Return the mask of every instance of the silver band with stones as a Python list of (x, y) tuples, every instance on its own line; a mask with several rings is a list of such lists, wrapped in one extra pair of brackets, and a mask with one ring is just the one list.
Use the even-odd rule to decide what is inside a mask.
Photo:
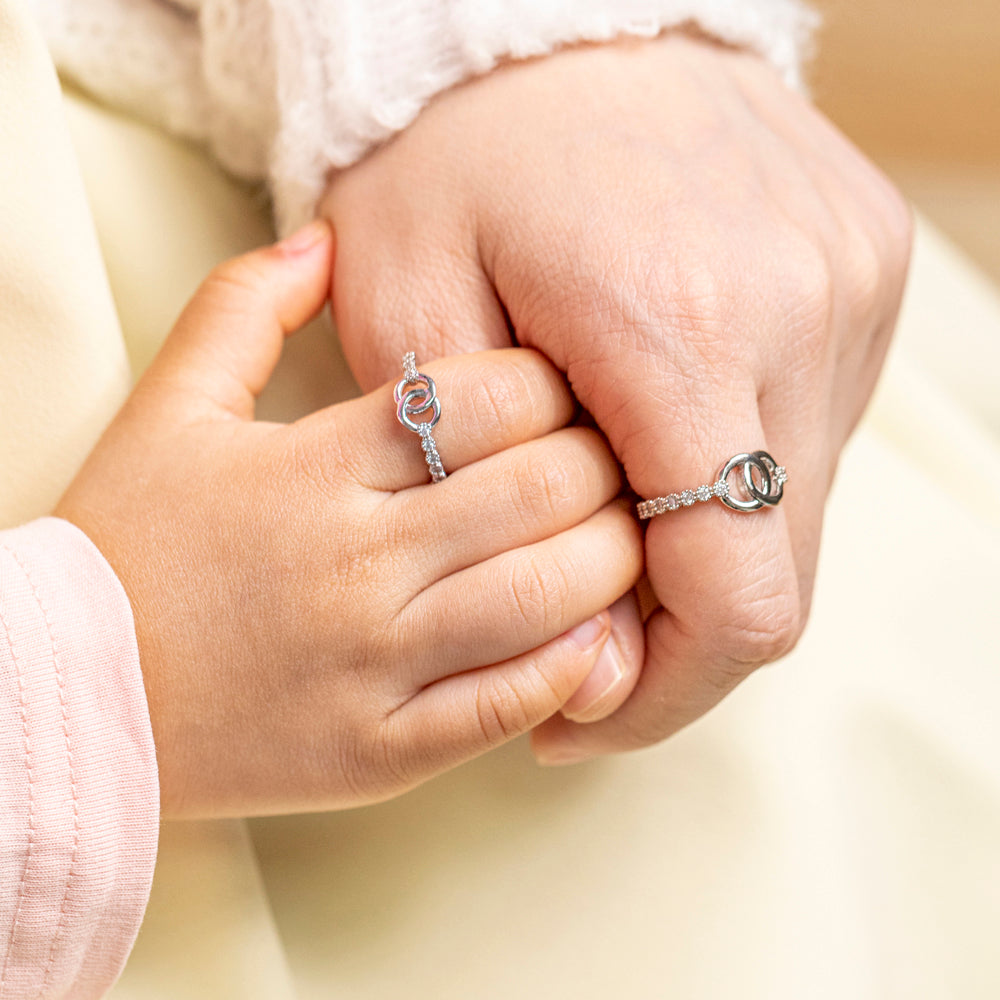
[[(785, 468), (778, 465), (766, 451), (756, 451), (751, 453), (741, 453), (732, 457), (722, 468), (713, 484), (640, 502), (637, 506), (639, 519), (648, 519), (661, 514), (717, 498), (730, 509), (742, 512), (750, 512), (777, 505), (782, 498), (784, 486), (788, 478)], [(739, 468), (743, 469), (735, 489), (729, 484), (730, 475)]]
[[(421, 444), (432, 480), (436, 484), (447, 477), (432, 432), (440, 418), (441, 408), (433, 379), (417, 371), (414, 352), (407, 352), (403, 359), (404, 377), (394, 387), (394, 398), (397, 408), (397, 418), (404, 427), (420, 436)], [(431, 415), (426, 421), (414, 421), (414, 417), (429, 411)]]

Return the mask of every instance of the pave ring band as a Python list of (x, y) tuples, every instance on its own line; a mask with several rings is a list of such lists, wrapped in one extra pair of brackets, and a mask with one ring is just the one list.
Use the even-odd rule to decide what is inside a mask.
[[(741, 453), (732, 457), (722, 468), (713, 484), (640, 502), (637, 506), (639, 519), (648, 519), (664, 513), (716, 498), (732, 510), (743, 512), (750, 512), (777, 505), (782, 498), (788, 472), (765, 451), (757, 451), (750, 453)], [(736, 490), (730, 484), (730, 476), (739, 468), (743, 474), (738, 477)]]
[[(432, 432), (440, 418), (441, 408), (433, 379), (417, 371), (414, 352), (408, 352), (403, 359), (404, 377), (395, 386), (393, 395), (397, 408), (397, 418), (404, 427), (420, 436), (421, 444), (432, 480), (435, 484), (447, 478)], [(412, 419), (430, 410), (432, 415), (422, 422)]]

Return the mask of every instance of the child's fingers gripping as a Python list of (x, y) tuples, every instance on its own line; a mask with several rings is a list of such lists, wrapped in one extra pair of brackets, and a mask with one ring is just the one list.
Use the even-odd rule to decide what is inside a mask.
[[(442, 412), (433, 433), (444, 466), (448, 474), (489, 455), (553, 431), (569, 423), (576, 406), (561, 374), (538, 351), (516, 348), (449, 357), (422, 367), (418, 356), (417, 369), (433, 378)], [(377, 491), (397, 491), (431, 482), (419, 435), (400, 424), (390, 384), (336, 409), (338, 461), (347, 463), (355, 480)], [(333, 413), (328, 409), (299, 421), (301, 430), (314, 436), (318, 454), (323, 454)], [(412, 418), (421, 422), (429, 413)]]
[(458, 672), (486, 664), (504, 661), (536, 648), (604, 610), (633, 587), (641, 574), (643, 560), (641, 531), (626, 504), (616, 500), (576, 526), (543, 541), (506, 552), (447, 577), (417, 595), (397, 617), (396, 628), (405, 639), (412, 682), (420, 686)]
[(392, 499), (395, 512), (421, 556), (410, 564), (415, 585), (421, 589), (442, 578), (515, 548), (533, 544), (580, 524), (614, 499), (622, 487), (619, 466), (599, 434), (587, 428), (568, 427), (512, 447), (460, 469), (432, 489), (404, 491)]
[(182, 402), (188, 411), (200, 402), (245, 419), (253, 418), (254, 401), (268, 381), (281, 353), (284, 339), (316, 315), (328, 299), (333, 249), (332, 231), (326, 223), (316, 221), (281, 242), (248, 253), (220, 264), (206, 279), (184, 311), (136, 393), (143, 397), (170, 390), (171, 402)]
[(410, 755), (412, 762), (408, 769), (419, 770), (423, 778), (451, 768), (527, 732), (557, 713), (593, 669), (609, 633), (610, 620), (604, 612), (533, 650), (497, 664), (453, 675), (426, 687), (393, 713), (387, 723), (392, 741)]

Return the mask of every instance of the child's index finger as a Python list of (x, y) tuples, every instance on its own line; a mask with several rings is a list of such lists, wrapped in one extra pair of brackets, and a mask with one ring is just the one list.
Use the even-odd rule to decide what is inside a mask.
[[(516, 445), (545, 435), (566, 425), (575, 415), (575, 402), (561, 373), (537, 351), (523, 348), (511, 348), (443, 358), (423, 365), (417, 357), (418, 370), (432, 379), (441, 414), (432, 434), (446, 474)], [(400, 422), (391, 384), (336, 409), (338, 447), (348, 467), (355, 471), (363, 485), (382, 492), (393, 492), (432, 482), (420, 435)], [(322, 411), (302, 420), (301, 427), (319, 435), (318, 444), (329, 434), (330, 411)], [(431, 416), (430, 411), (410, 418), (415, 424)], [(400, 379), (405, 378), (401, 358)]]

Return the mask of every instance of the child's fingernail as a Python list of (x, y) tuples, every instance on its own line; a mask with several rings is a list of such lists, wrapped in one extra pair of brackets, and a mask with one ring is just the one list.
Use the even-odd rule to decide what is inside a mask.
[(279, 245), (286, 253), (299, 254), (307, 251), (315, 247), (329, 235), (329, 226), (324, 220), (314, 220), (282, 240)]
[(612, 632), (608, 637), (593, 669), (581, 686), (572, 696), (562, 710), (563, 716), (575, 722), (587, 722), (602, 717), (604, 708), (607, 704), (622, 681), (624, 674), (619, 648)]
[(542, 746), (534, 749), (534, 755), (538, 764), (544, 766), (558, 766), (569, 765), (582, 762), (591, 758), (591, 754), (570, 745), (557, 745), (551, 746)]
[(610, 626), (610, 617), (606, 613), (602, 613), (574, 628), (567, 633), (566, 637), (582, 650), (588, 650), (595, 646), (603, 636), (609, 632)]

